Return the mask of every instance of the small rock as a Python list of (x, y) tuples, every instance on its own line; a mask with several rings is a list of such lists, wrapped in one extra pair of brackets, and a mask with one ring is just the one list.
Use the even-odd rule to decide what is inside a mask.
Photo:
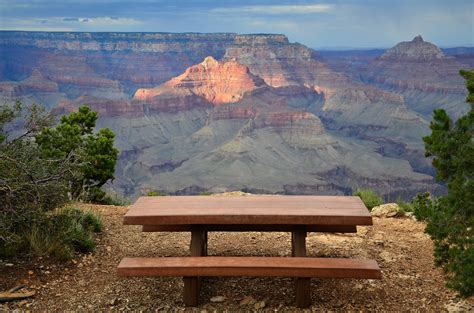
[(408, 275), (402, 274), (398, 274), (398, 276), (400, 279), (407, 280), (414, 278)]
[(260, 301), (260, 302), (255, 303), (254, 308), (258, 310), (259, 309), (261, 309), (265, 307), (266, 303), (264, 301)]
[(342, 301), (337, 301), (334, 305), (333, 307), (338, 308), (342, 307), (344, 304)]
[(5, 263), (5, 266), (9, 267), (13, 267), (15, 265), (12, 263)]
[(465, 300), (462, 300), (458, 302), (454, 302), (452, 301), (446, 305), (445, 304), (445, 308), (448, 312), (452, 313), (465, 312), (473, 312), (474, 310), (474, 304), (469, 301)]
[(211, 298), (210, 301), (215, 303), (224, 302), (226, 299), (226, 297), (222, 296), (215, 296)]
[(372, 216), (381, 217), (392, 217), (396, 216), (401, 212), (399, 207), (398, 204), (394, 203), (388, 203), (372, 208), (371, 213)]
[(239, 303), (241, 306), (254, 304), (256, 301), (253, 297), (249, 296), (244, 297)]
[(386, 262), (393, 262), (395, 259), (393, 255), (387, 251), (383, 251), (379, 254), (382, 259)]
[(117, 305), (119, 301), (118, 298), (114, 298), (114, 299), (110, 301), (110, 305), (113, 306)]
[(28, 275), (32, 275), (35, 273), (31, 270), (29, 270), (28, 273)]
[(16, 304), (20, 307), (21, 307), (27, 304), (29, 302), (27, 300), (23, 300), (17, 303), (19, 304)]

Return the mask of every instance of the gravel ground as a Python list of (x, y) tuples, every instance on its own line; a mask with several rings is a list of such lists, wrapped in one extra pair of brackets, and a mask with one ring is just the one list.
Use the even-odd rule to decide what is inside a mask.
[[(0, 261), (0, 290), (5, 290), (23, 284), (36, 291), (36, 297), (25, 300), (0, 304), (0, 312), (17, 309), (35, 311), (131, 311), (184, 310), (200, 312), (207, 311), (249, 311), (253, 310), (280, 311), (295, 311), (293, 279), (286, 278), (208, 278), (204, 281), (199, 308), (185, 308), (182, 299), (182, 278), (120, 278), (116, 276), (116, 267), (123, 256), (187, 256), (190, 235), (186, 233), (142, 233), (139, 226), (122, 226), (122, 217), (128, 207), (98, 206), (89, 206), (104, 217), (105, 231), (97, 237), (98, 247), (93, 254), (82, 256), (63, 264), (50, 259), (20, 259)], [(408, 218), (374, 218), (374, 226), (358, 228), (357, 234), (332, 234), (310, 233), (307, 239), (309, 256), (326, 257), (375, 258), (382, 269), (383, 280), (327, 279), (312, 279), (312, 310), (353, 311), (474, 311), (474, 299), (459, 300), (454, 292), (446, 288), (442, 270), (433, 266), (432, 244), (428, 236), (423, 233), (424, 225)], [(209, 255), (245, 255), (290, 256), (290, 233), (209, 233)]]

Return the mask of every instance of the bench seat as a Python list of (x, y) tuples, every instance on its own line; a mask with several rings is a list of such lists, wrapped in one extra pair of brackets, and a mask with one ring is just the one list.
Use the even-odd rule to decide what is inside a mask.
[(185, 277), (202, 276), (242, 276), (269, 277), (336, 278), (381, 279), (381, 272), (376, 260), (367, 260), (336, 258), (285, 257), (240, 257), (218, 256), (211, 256), (207, 257), (169, 257), (147, 258), (123, 258), (118, 267), (118, 276), (181, 276)]
[[(355, 225), (311, 225), (307, 226), (289, 225), (268, 225), (264, 224), (256, 225), (253, 224), (241, 225), (210, 224), (212, 225), (205, 225), (204, 231), (239, 232), (246, 232), (250, 231), (263, 232), (290, 232), (296, 229), (303, 230), (309, 232), (347, 233), (357, 233), (357, 229)], [(203, 226), (195, 225), (145, 225), (141, 228), (143, 232), (187, 232), (191, 231), (196, 227), (201, 227)]]

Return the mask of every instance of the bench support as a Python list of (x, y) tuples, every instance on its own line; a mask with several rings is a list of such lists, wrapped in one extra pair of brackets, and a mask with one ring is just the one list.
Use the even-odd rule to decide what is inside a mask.
[[(199, 301), (200, 281), (200, 277), (183, 277), (184, 286), (183, 299), (186, 306), (190, 307), (197, 306)], [(193, 227), (191, 233), (191, 237), (190, 250), (191, 256), (207, 256), (207, 232), (197, 227)]]
[[(297, 307), (302, 308), (307, 308), (311, 305), (310, 286), (310, 278), (296, 278), (296, 291), (295, 289), (296, 297), (296, 303)], [(305, 228), (301, 227), (292, 232), (292, 257), (306, 257), (306, 238), (307, 234)]]

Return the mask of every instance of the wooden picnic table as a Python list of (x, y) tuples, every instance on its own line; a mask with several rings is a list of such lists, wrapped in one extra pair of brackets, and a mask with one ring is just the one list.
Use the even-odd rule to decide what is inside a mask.
[[(371, 215), (359, 197), (343, 196), (294, 196), (272, 195), (252, 195), (250, 196), (186, 196), (140, 197), (124, 216), (123, 224), (128, 225), (143, 225), (143, 231), (191, 231), (190, 257), (146, 258), (124, 258), (119, 266), (118, 273), (122, 276), (184, 276), (184, 301), (187, 306), (194, 306), (198, 304), (200, 280), (201, 276), (281, 276), (296, 277), (296, 302), (298, 307), (308, 307), (310, 303), (310, 277), (367, 278), (380, 278), (380, 270), (375, 260), (364, 260), (333, 258), (306, 258), (306, 232), (356, 232), (356, 225), (372, 225)], [(231, 257), (207, 256), (207, 235), (208, 231), (286, 231), (292, 234), (292, 258), (274, 257)]]

